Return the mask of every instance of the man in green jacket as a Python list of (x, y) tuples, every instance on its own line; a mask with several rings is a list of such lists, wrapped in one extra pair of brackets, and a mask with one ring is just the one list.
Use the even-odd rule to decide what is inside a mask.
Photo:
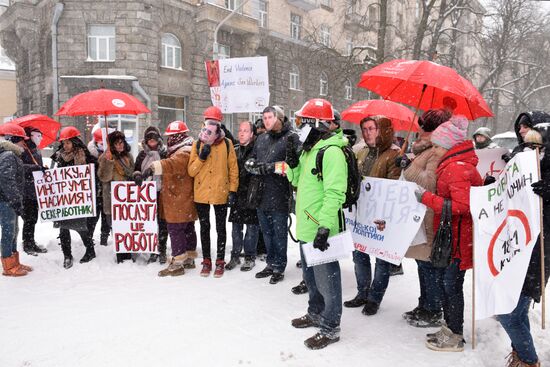
[[(303, 150), (299, 158), (294, 147), (288, 147), (286, 163), (291, 168), (286, 173), (289, 180), (297, 189), (296, 205), (297, 237), (301, 243), (313, 242), (313, 247), (320, 251), (326, 251), (329, 246), (328, 238), (341, 232), (339, 217), (342, 215), (341, 208), (345, 200), (347, 187), (347, 165), (342, 148), (348, 143), (343, 138), (342, 132), (332, 132), (329, 127), (334, 115), (332, 105), (328, 101), (321, 99), (314, 99), (309, 101), (296, 113), (297, 121), (300, 126), (300, 139), (303, 144)], [(320, 265), (308, 267), (301, 247), (302, 272), (309, 292), (309, 305), (307, 314), (291, 321), (295, 328), (319, 327), (321, 331), (305, 341), (305, 345), (311, 349), (320, 349), (339, 340), (340, 322), (342, 311), (342, 290), (340, 269), (338, 261)], [(322, 179), (315, 173), (317, 153), (324, 147), (328, 147), (324, 153), (322, 163)]]

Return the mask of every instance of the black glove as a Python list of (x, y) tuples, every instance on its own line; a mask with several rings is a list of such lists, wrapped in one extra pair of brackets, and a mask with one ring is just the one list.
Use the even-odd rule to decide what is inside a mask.
[(237, 196), (235, 192), (229, 192), (228, 201), (227, 205), (230, 207), (232, 207), (236, 204), (237, 198)]
[(513, 157), (511, 153), (506, 153), (502, 155), (501, 158), (504, 162), (508, 163)]
[(496, 178), (493, 176), (488, 175), (490, 176), (485, 177), (483, 185), (485, 186), (488, 185), (492, 184), (492, 183), (496, 182)]
[(535, 194), (544, 198), (549, 196), (550, 192), (550, 185), (547, 181), (543, 180), (539, 180), (531, 185), (532, 189)]
[(407, 155), (402, 155), (404, 156), (399, 156), (395, 158), (395, 164), (398, 168), (405, 169), (409, 166), (412, 161), (411, 160)]
[(313, 247), (320, 250), (321, 251), (326, 251), (329, 247), (330, 245), (327, 240), (328, 240), (330, 230), (328, 228), (324, 227), (319, 227), (315, 238), (313, 243)]
[(143, 182), (143, 177), (141, 173), (142, 172), (137, 171), (133, 173), (133, 179), (134, 183), (138, 186), (141, 186)]
[(275, 172), (275, 163), (259, 163), (261, 164), (257, 164), (258, 169), (260, 174), (263, 175), (265, 175), (270, 174)]
[(296, 145), (291, 137), (289, 137), (287, 141), (286, 148), (286, 156), (285, 161), (288, 165), (292, 169), (297, 167), (299, 163), (299, 156), (297, 152), (297, 148)]
[(142, 180), (146, 180), (148, 178), (153, 176), (154, 175), (154, 171), (153, 171), (152, 167), (148, 167), (148, 168), (144, 170), (141, 174), (142, 178)]
[(211, 151), (211, 146), (208, 144), (204, 144), (199, 154), (199, 159), (203, 161), (206, 160), (209, 155)]

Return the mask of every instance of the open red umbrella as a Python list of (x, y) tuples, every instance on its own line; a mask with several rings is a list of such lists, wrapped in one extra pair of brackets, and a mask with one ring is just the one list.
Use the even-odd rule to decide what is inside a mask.
[[(362, 119), (369, 116), (384, 115), (392, 120), (392, 125), (395, 131), (405, 131), (409, 129), (412, 121), (414, 120), (415, 114), (408, 108), (400, 104), (386, 100), (364, 100), (353, 104), (342, 112), (341, 116), (343, 120), (358, 124), (359, 124)], [(412, 131), (416, 132), (420, 130), (417, 121), (413, 123)]]
[(115, 114), (129, 114), (134, 115), (152, 112), (135, 97), (123, 92), (107, 89), (98, 89), (76, 95), (63, 104), (59, 110), (55, 115), (58, 116), (65, 115), (70, 116), (93, 115), (101, 115), (105, 116)]
[(40, 130), (42, 134), (42, 140), (38, 148), (42, 149), (56, 141), (57, 134), (61, 126), (59, 122), (54, 120), (47, 116), (38, 114), (32, 114), (28, 115), (14, 119), (10, 122), (17, 124), (22, 127), (31, 127), (36, 128)]
[(451, 68), (429, 61), (404, 60), (400, 59), (387, 62), (377, 66), (363, 73), (357, 86), (365, 88), (378, 94), (385, 99), (416, 107), (422, 110), (445, 107), (453, 109), (453, 113), (466, 116), (470, 121), (480, 117), (492, 117), (493, 113), (477, 89), (468, 81)]

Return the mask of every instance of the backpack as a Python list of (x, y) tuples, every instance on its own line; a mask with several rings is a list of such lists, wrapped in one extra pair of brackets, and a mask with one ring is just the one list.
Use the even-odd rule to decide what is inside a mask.
[[(359, 197), (360, 191), (361, 176), (359, 173), (357, 161), (356, 157), (352, 149), (349, 145), (347, 145), (341, 148), (346, 160), (348, 171), (347, 184), (346, 199), (342, 206), (343, 208), (351, 210), (352, 206), (356, 204)], [(316, 157), (316, 168), (311, 172), (317, 176), (318, 180), (322, 180), (322, 164), (325, 151), (333, 145), (328, 145), (319, 150)]]

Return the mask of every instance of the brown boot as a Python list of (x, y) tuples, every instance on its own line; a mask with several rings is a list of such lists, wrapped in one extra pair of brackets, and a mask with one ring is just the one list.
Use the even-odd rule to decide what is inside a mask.
[(4, 270), (2, 274), (5, 276), (22, 276), (27, 275), (27, 271), (23, 270), (18, 264), (16, 261), (15, 257), (12, 253), (12, 256), (7, 258), (1, 258), (2, 265)]
[(18, 252), (14, 252), (12, 255), (14, 256), (18, 265), (24, 270), (28, 272), (34, 271), (33, 270), (33, 268), (29, 266), (22, 264), (19, 261), (19, 254)]
[(188, 258), (185, 252), (184, 254), (177, 256), (171, 258), (169, 266), (165, 269), (160, 271), (157, 275), (161, 277), (170, 276), (180, 276), (185, 274), (185, 270), (183, 266), (184, 261)]
[(506, 367), (514, 367), (518, 365), (519, 359), (515, 350), (513, 350), (506, 358)]

